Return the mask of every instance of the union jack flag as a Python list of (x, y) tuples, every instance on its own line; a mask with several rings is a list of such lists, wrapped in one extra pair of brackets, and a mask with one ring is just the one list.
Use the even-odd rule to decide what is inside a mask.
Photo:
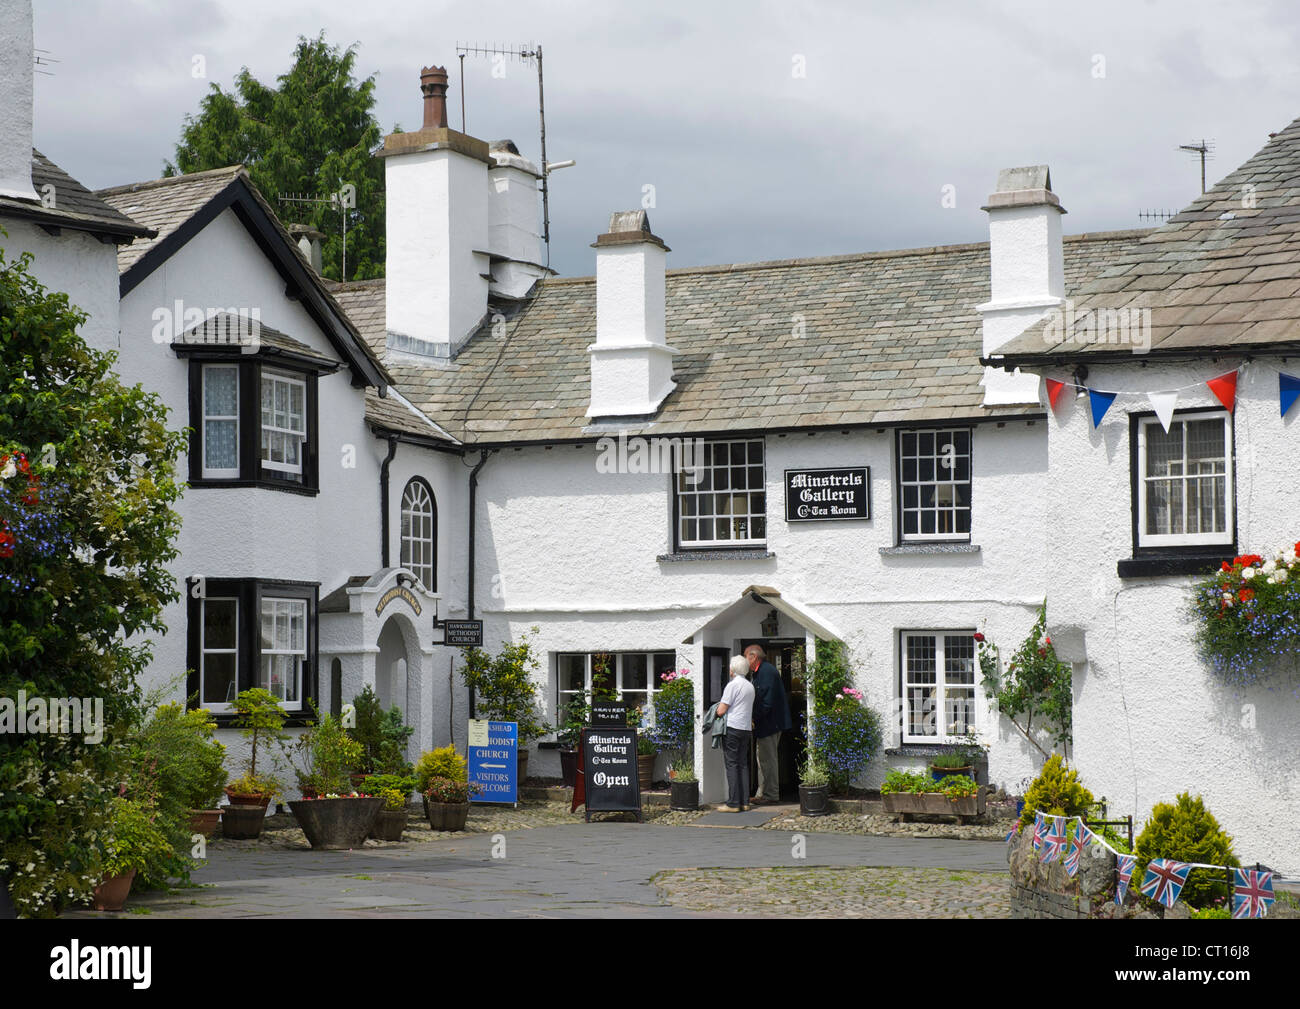
[(1044, 815), (1041, 811), (1037, 811), (1035, 815), (1034, 833), (1033, 837), (1032, 848), (1035, 853), (1039, 852), (1042, 846), (1044, 822)]
[(1020, 825), (1018, 820), (1006, 837), (1004, 841), (1008, 844), (1010, 844), (1018, 834), (1020, 829)]
[(1167, 908), (1172, 908), (1186, 882), (1191, 866), (1170, 859), (1153, 859), (1147, 866), (1146, 874), (1140, 888), (1142, 894), (1152, 898)]
[(1068, 851), (1064, 864), (1068, 875), (1073, 878), (1078, 872), (1081, 854), (1087, 841), (1085, 834), (1090, 836), (1090, 832), (1082, 820), (1072, 823), (1073, 829)]
[(1117, 854), (1116, 858), (1117, 878), (1115, 900), (1116, 904), (1122, 906), (1130, 883), (1137, 856), (1128, 854)]
[(1058, 860), (1064, 853), (1066, 846), (1066, 823), (1063, 816), (1048, 816), (1050, 822), (1042, 842), (1041, 860), (1048, 863)]
[(1235, 869), (1235, 884), (1233, 898), (1233, 918), (1253, 918), (1265, 916), (1268, 908), (1274, 901), (1272, 881), (1273, 872)]

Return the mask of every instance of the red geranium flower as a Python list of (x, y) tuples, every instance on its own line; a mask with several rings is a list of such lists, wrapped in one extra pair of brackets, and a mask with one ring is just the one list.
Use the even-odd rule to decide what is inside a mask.
[(1221, 571), (1226, 572), (1230, 571), (1231, 567), (1229, 563), (1225, 561), (1221, 565)]
[(1243, 602), (1247, 602), (1255, 597), (1255, 591), (1249, 588), (1243, 588), (1238, 595), (1239, 600)]
[(979, 632), (975, 632), (973, 635), (974, 640), (977, 642), (982, 642), (985, 640), (985, 636)]

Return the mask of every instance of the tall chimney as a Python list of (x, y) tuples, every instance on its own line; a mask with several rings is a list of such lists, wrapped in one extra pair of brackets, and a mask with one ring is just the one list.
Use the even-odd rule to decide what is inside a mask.
[(537, 183), (541, 176), (534, 164), (522, 156), (511, 140), (501, 140), (490, 144), (490, 153), (493, 163), (489, 170), (489, 250), (492, 256), (492, 278), (489, 288), (494, 295), (515, 299), (526, 296), (536, 281), (549, 272), (542, 262), (542, 245), (539, 222), (540, 214)]
[(31, 180), (33, 138), (34, 74), (34, 32), (31, 0), (0, 0), (0, 90), (0, 196), (35, 201), (39, 200)]
[(667, 245), (652, 233), (645, 210), (612, 213), (608, 232), (596, 238), (596, 342), (588, 346), (591, 362), (591, 394), (588, 418), (646, 416), (654, 414), (675, 387), (672, 375), (672, 357), (678, 352), (666, 344), (665, 321), (665, 281)]
[(385, 159), (386, 205), (386, 321), (388, 350), (444, 359), (453, 356), (487, 316), (489, 259), (488, 224), (488, 167), (491, 163), (487, 143), (446, 127), (446, 72), (440, 68), (426, 67), (421, 74), (425, 124), (419, 131), (389, 135), (378, 155)]
[(291, 237), (295, 239), (298, 247), (318, 275), (322, 275), (323, 255), (322, 243), (326, 235), (308, 225), (294, 223), (288, 226), (288, 231)]
[[(1066, 213), (1051, 186), (1049, 167), (1041, 165), (1001, 170), (996, 189), (983, 208), (989, 215), (990, 241), (990, 301), (977, 307), (983, 318), (982, 356), (987, 357), (1065, 301), (1061, 216)], [(1039, 402), (1039, 376), (988, 368), (984, 369), (985, 405), (1033, 404)]]

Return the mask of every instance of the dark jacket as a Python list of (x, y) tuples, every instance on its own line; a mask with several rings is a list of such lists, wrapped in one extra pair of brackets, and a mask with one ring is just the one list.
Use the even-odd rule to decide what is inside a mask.
[(755, 689), (754, 712), (754, 738), (763, 738), (778, 732), (792, 729), (789, 706), (781, 677), (774, 665), (764, 660), (753, 673), (751, 681)]
[(703, 720), (702, 731), (705, 735), (710, 735), (712, 748), (716, 749), (720, 747), (727, 729), (726, 716), (717, 714), (717, 707), (722, 702), (715, 702), (706, 712)]

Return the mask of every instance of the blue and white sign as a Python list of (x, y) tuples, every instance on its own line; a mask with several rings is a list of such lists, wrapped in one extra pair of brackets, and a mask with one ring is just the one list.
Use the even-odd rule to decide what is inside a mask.
[(480, 720), (470, 720), (468, 735), (468, 781), (478, 789), (470, 796), (472, 802), (511, 804), (518, 803), (517, 759), (518, 749), (518, 726), (515, 722)]

